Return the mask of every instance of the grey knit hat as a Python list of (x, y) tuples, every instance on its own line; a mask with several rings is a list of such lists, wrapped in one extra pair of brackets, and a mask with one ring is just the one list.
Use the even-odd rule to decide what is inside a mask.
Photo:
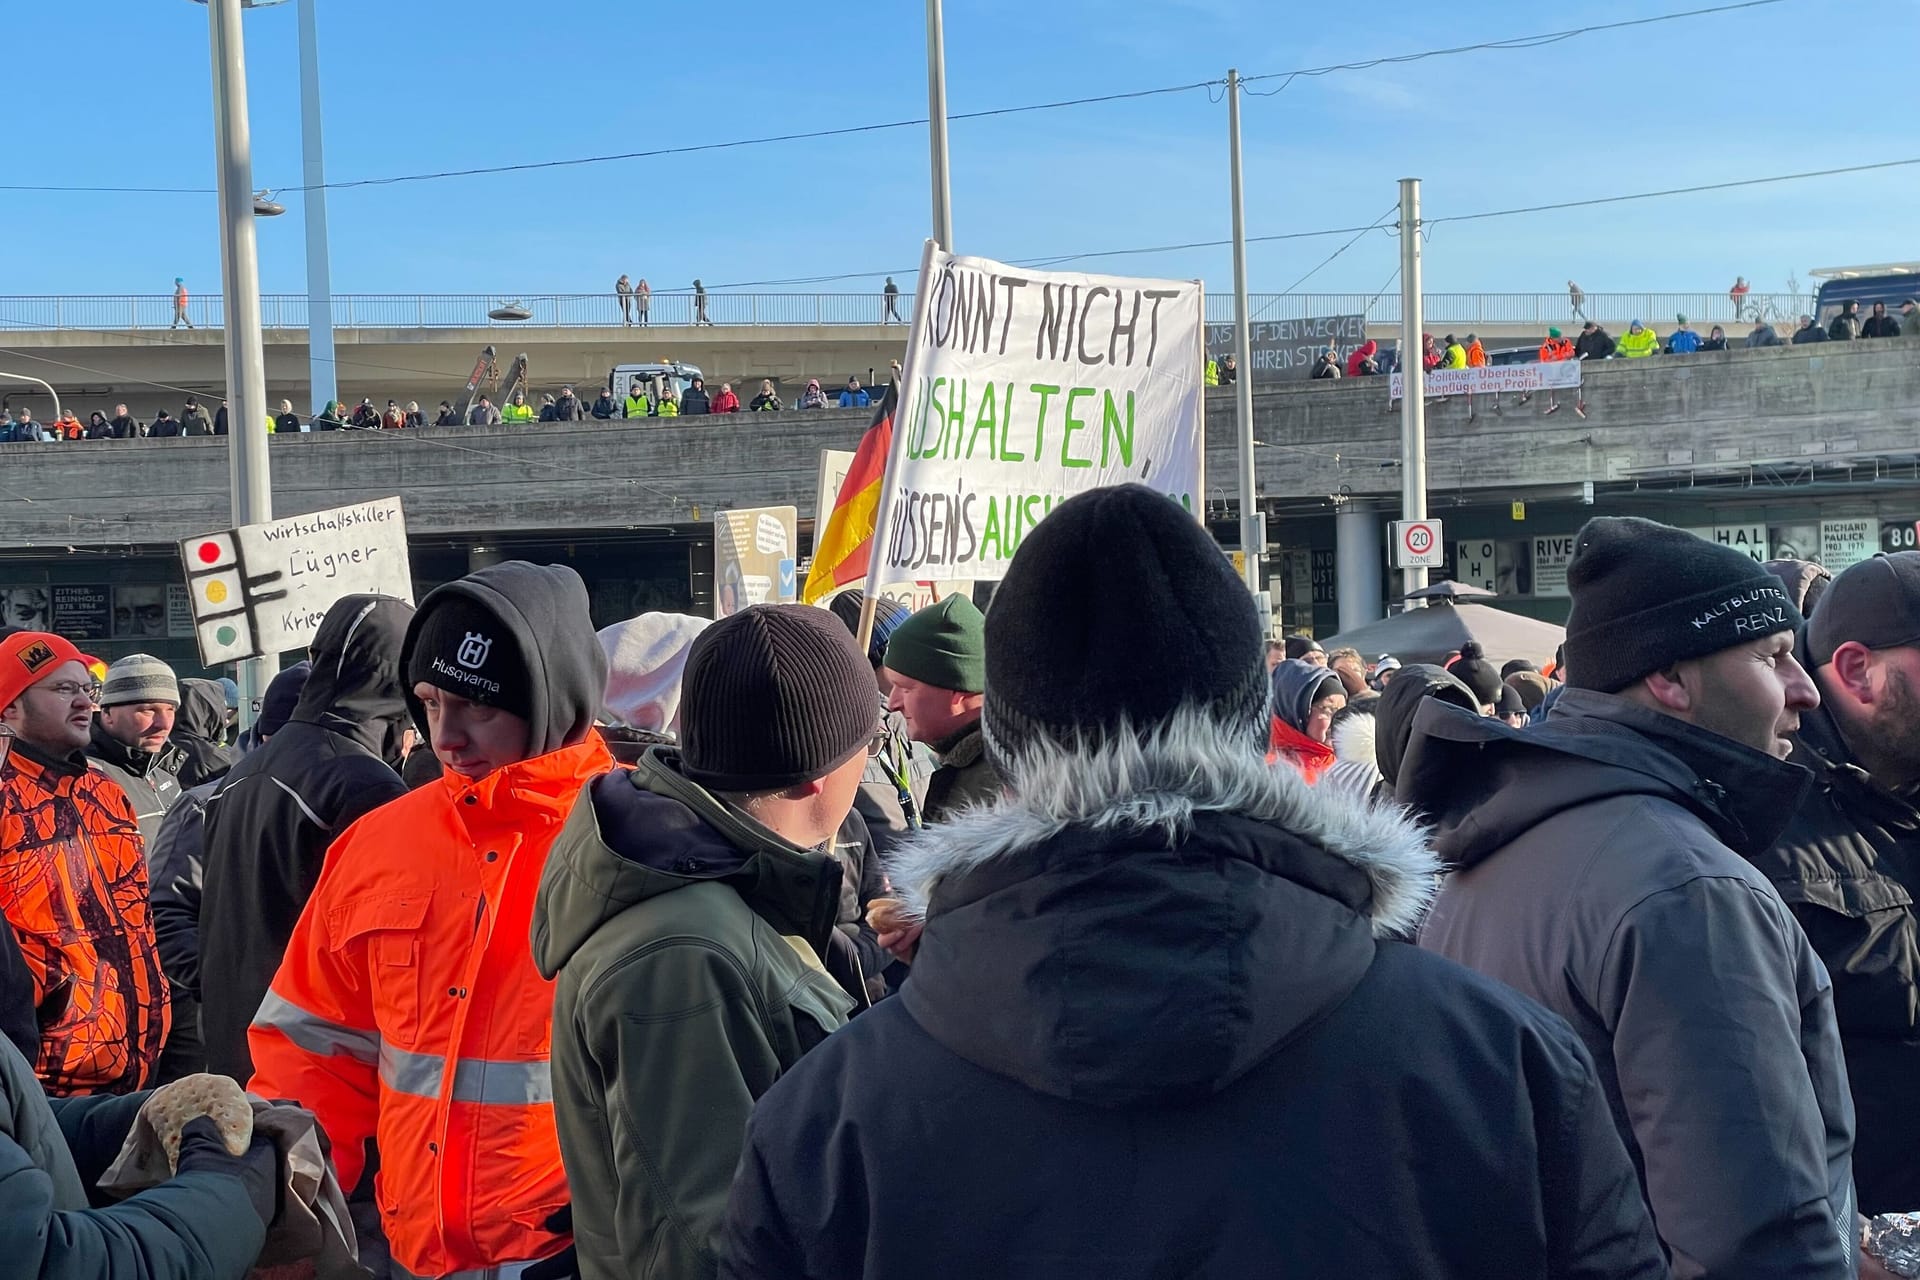
[(178, 681), (172, 668), (156, 657), (145, 654), (134, 654), (119, 659), (109, 666), (99, 705), (103, 708), (126, 704), (162, 702), (178, 705), (180, 701)]

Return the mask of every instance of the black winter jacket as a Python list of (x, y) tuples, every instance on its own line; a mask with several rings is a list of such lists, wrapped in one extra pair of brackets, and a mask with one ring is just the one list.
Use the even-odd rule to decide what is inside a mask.
[(755, 1108), (721, 1239), (721, 1277), (767, 1278), (1402, 1276), (1432, 1278), (1665, 1277), (1658, 1244), (1584, 1049), (1563, 1022), (1498, 985), (1381, 934), (1411, 928), (1430, 888), (1433, 861), (1403, 818), (1314, 794), (1290, 771), (1267, 768), (1257, 739), (1196, 736), (1155, 756), (1132, 744), (1056, 758), (1054, 784), (1012, 788), (1000, 805), (927, 832), (894, 867), (896, 887), (928, 913), (911, 981), (798, 1062)]
[(1827, 333), (1823, 328), (1816, 323), (1811, 323), (1794, 331), (1791, 340), (1791, 345), (1800, 345), (1825, 342), (1829, 340)]
[(1607, 359), (1615, 353), (1617, 343), (1603, 328), (1596, 327), (1593, 331), (1583, 331), (1575, 341), (1575, 354), (1577, 359)]
[(186, 755), (170, 742), (159, 751), (151, 753), (128, 747), (109, 734), (96, 716), (91, 729), (91, 740), (85, 751), (89, 767), (113, 780), (127, 796), (139, 825), (144, 845), (150, 848), (166, 813), (183, 792), (177, 772)]
[(312, 669), (292, 718), (266, 744), (236, 764), (207, 803), (205, 832), (205, 884), (199, 922), (202, 970), (221, 977), (202, 986), (202, 1021), (209, 1069), (245, 1082), (252, 1073), (246, 1031), (267, 991), (333, 839), (359, 817), (406, 792), (394, 768), (409, 715), (403, 695), (399, 653), (412, 607), (388, 596), (346, 596), (332, 607), (310, 647)]
[(191, 789), (223, 777), (234, 762), (234, 752), (224, 744), (227, 708), (223, 688), (213, 681), (189, 678), (180, 681), (181, 699), (174, 730), (168, 744), (180, 754), (175, 771), (181, 787)]
[(1897, 318), (1891, 315), (1869, 315), (1861, 327), (1860, 336), (1867, 339), (1897, 337), (1901, 335), (1901, 328)]
[(706, 415), (710, 413), (710, 394), (702, 387), (689, 387), (681, 397), (680, 406), (680, 416), (691, 416)]
[(4, 916), (0, 916), (0, 1035), (17, 1047), (25, 1060), (30, 1063), (38, 1059), (40, 1031), (34, 999), (35, 985), (33, 977), (11, 927)]
[(1857, 1119), (1854, 1174), (1862, 1212), (1871, 1215), (1920, 1204), (1920, 1114), (1915, 1113), (1912, 1092), (1920, 1073), (1920, 920), (1915, 919), (1914, 894), (1920, 887), (1920, 813), (1911, 794), (1899, 796), (1880, 787), (1859, 767), (1824, 707), (1803, 715), (1792, 761), (1814, 770), (1815, 786), (1780, 839), (1751, 859), (1773, 882), (1831, 974), (1835, 1006)]
[(1396, 793), (1431, 819), (1435, 850), (1453, 868), (1420, 934), (1421, 945), (1507, 983), (1568, 1019), (1593, 1056), (1678, 1280), (1718, 1277), (1842, 1280), (1858, 1268), (1852, 1174), (1853, 1118), (1827, 974), (1776, 892), (1748, 861), (1784, 829), (1810, 779), (1804, 770), (1619, 697), (1569, 687), (1544, 723), (1520, 730), (1434, 702), (1421, 706)]

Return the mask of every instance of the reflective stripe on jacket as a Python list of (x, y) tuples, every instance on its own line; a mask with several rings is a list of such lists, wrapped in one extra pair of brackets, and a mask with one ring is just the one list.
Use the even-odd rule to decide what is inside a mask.
[(148, 1083), (170, 1026), (170, 998), (149, 913), (149, 882), (143, 844), (131, 805), (117, 784), (77, 760), (60, 761), (17, 742), (0, 770), (0, 911), (12, 926), (32, 979), (43, 1030), (36, 1072), (47, 1092), (55, 1096), (136, 1091)]
[(1643, 358), (1651, 356), (1660, 344), (1660, 340), (1653, 330), (1644, 327), (1637, 332), (1630, 330), (1617, 340), (1618, 354), (1624, 358)]
[(570, 1201), (554, 1125), (549, 1064), (554, 989), (532, 964), (529, 936), (534, 899), (551, 845), (584, 783), (614, 766), (598, 734), (579, 744), (506, 767), (475, 783), (451, 774), (380, 808), (354, 824), (335, 844), (250, 1033), (255, 1091), (297, 1100), (316, 1113), (331, 1138), (342, 1185), (354, 1187), (364, 1170), (364, 1142), (375, 1137), (382, 1161), (375, 1191), (395, 1261), (415, 1275), (436, 1276), (549, 1256), (567, 1242), (544, 1224)]

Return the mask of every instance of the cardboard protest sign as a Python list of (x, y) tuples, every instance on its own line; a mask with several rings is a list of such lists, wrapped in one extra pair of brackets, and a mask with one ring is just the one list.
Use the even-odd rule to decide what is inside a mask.
[(871, 578), (881, 584), (910, 580), (968, 581), (1001, 578), (1025, 534), (1061, 501), (1092, 488), (1132, 482), (1146, 484), (1200, 518), (1203, 491), (1203, 295), (1198, 283), (1023, 270), (980, 258), (955, 256), (930, 246), (924, 260)]
[[(1424, 395), (1431, 397), (1471, 393), (1530, 392), (1576, 388), (1581, 385), (1583, 365), (1578, 361), (1568, 360), (1458, 369), (1428, 370), (1424, 376)], [(1389, 377), (1389, 397), (1397, 400), (1402, 396), (1403, 374), (1396, 372)]]
[(752, 605), (767, 603), (792, 603), (798, 598), (797, 565), (797, 507), (789, 506), (721, 511), (714, 517), (715, 619), (725, 618)]
[[(180, 543), (196, 639), (204, 665), (308, 648), (328, 609), (345, 595), (373, 593), (414, 601), (401, 499), (392, 497), (186, 539)], [(166, 633), (164, 588), (157, 588), (153, 635)], [(116, 626), (121, 603), (116, 592)]]

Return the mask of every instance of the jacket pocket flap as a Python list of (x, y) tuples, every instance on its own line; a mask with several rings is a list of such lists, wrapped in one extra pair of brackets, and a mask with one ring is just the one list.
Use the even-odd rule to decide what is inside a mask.
[(343, 946), (354, 939), (371, 933), (390, 930), (415, 931), (421, 927), (429, 910), (432, 894), (430, 890), (419, 889), (385, 894), (363, 896), (331, 908), (327, 917), (328, 931), (335, 946)]
[(1910, 909), (1913, 905), (1912, 896), (1904, 886), (1889, 877), (1871, 875), (1867, 876), (1846, 876), (1814, 880), (1776, 881), (1776, 886), (1783, 900), (1790, 904), (1814, 906), (1856, 918), (1875, 912), (1896, 909)]

